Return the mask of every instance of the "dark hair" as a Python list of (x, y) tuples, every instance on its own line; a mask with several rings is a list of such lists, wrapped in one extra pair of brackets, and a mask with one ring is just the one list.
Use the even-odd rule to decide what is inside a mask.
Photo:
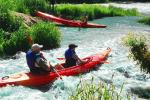
[(72, 49), (73, 48), (79, 47), (77, 45), (73, 44), (69, 44), (69, 46), (68, 47)]

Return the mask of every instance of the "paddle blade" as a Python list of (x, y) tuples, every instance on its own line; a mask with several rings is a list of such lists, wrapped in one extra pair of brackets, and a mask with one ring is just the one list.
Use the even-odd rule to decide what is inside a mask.
[(111, 62), (105, 61), (101, 61), (101, 63), (105, 64), (109, 64)]

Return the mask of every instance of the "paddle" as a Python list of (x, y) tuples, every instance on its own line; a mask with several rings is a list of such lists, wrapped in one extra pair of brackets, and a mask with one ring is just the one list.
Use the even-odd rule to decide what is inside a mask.
[[(60, 78), (62, 81), (62, 78), (54, 67), (52, 67), (53, 69)], [(49, 61), (49, 65), (50, 67), (50, 63)]]
[(81, 29), (81, 25), (82, 23), (80, 21), (79, 26), (79, 32)]

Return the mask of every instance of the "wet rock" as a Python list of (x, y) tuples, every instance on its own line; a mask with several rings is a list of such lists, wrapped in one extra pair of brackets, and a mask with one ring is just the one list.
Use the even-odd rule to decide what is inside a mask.
[(150, 87), (133, 87), (135, 88), (131, 88), (131, 92), (137, 95), (138, 95), (138, 97), (146, 99), (149, 99), (150, 97)]

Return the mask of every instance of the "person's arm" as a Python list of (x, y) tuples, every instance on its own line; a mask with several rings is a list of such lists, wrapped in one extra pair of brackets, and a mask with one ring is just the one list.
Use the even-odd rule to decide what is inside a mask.
[(49, 61), (44, 60), (44, 59), (40, 57), (36, 59), (35, 65), (36, 67), (40, 67), (47, 71), (50, 71), (50, 67), (51, 67), (49, 63), (47, 62)]
[(73, 56), (74, 59), (77, 59), (75, 60), (79, 62), (79, 65), (82, 64), (86, 63), (88, 61), (85, 61), (79, 58), (76, 54), (76, 52)]
[(43, 58), (46, 62), (47, 60), (44, 56), (42, 52), (40, 52), (40, 54), (41, 58)]
[(73, 58), (77, 60), (78, 62), (79, 60), (79, 65), (82, 64), (84, 64), (90, 61), (90, 59), (83, 60), (79, 58), (76, 54), (76, 52), (73, 56)]

